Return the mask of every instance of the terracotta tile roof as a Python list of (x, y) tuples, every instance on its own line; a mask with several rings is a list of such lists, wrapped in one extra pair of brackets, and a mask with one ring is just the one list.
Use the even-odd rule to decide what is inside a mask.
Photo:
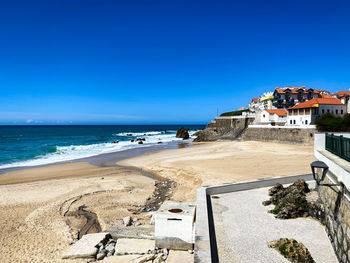
[(254, 98), (253, 97), (252, 102), (258, 102), (258, 98)]
[(350, 91), (341, 91), (333, 94), (335, 95), (342, 96), (346, 95), (350, 95)]
[(315, 98), (305, 102), (299, 103), (293, 107), (289, 108), (290, 109), (309, 108), (318, 107), (318, 105), (344, 105), (345, 107), (345, 104), (341, 103), (342, 102), (338, 99), (334, 98)]
[(326, 94), (322, 95), (321, 94), (321, 98), (329, 98), (331, 99), (336, 98), (332, 96), (327, 94)]
[(286, 110), (282, 109), (274, 109), (268, 110), (269, 109), (265, 110), (267, 112), (271, 114), (277, 114), (279, 116), (287, 116), (287, 114)]

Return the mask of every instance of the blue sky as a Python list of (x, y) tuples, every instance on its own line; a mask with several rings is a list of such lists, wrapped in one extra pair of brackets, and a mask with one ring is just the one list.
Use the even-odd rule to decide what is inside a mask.
[(350, 1), (189, 1), (145, 1), (105, 1), (101, 0), (65, 1), (31, 1), (1, 0), (0, 5), (0, 124), (40, 123), (44, 124), (65, 123), (82, 124), (86, 123), (107, 124), (206, 123), (216, 116), (217, 107), (220, 112), (229, 111), (248, 104), (251, 98), (258, 96), (265, 91), (272, 91), (276, 86), (299, 85), (333, 91), (350, 89)]

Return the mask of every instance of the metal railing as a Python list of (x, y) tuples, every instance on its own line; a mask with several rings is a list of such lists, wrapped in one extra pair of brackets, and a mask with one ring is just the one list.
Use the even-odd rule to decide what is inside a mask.
[(344, 137), (342, 135), (338, 136), (331, 134), (326, 133), (326, 144), (325, 142), (326, 150), (348, 161), (350, 161), (350, 138)]

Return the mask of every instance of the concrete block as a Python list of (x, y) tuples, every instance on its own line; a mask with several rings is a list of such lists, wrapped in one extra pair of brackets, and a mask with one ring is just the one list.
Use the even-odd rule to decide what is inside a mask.
[(154, 250), (155, 248), (155, 242), (154, 240), (140, 239), (118, 239), (117, 242), (115, 249), (115, 255), (137, 254), (141, 255), (146, 254), (150, 251)]
[(96, 248), (97, 245), (108, 237), (109, 237), (109, 234), (105, 232), (101, 232), (103, 233), (99, 233), (87, 234), (85, 235), (79, 240), (74, 244), (67, 249), (62, 256), (63, 259), (72, 258), (94, 258), (98, 251), (97, 246)]
[(186, 251), (180, 251), (170, 250), (169, 253), (168, 257), (166, 261), (166, 263), (180, 263), (178, 262), (185, 263), (193, 263), (194, 261), (194, 254), (191, 254)]
[(166, 201), (159, 209), (158, 213), (155, 214), (155, 239), (156, 247), (163, 248), (184, 250), (193, 249), (194, 239), (194, 223), (196, 207), (194, 203), (190, 202), (184, 202)]
[(128, 263), (132, 262), (141, 256), (139, 255), (115, 255), (117, 256), (106, 257), (103, 262), (106, 263)]

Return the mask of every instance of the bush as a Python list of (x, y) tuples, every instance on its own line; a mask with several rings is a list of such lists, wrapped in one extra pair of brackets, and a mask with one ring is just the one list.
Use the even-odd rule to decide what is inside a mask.
[(315, 120), (315, 123), (318, 131), (331, 132), (333, 132), (350, 131), (350, 115), (348, 114), (344, 115), (344, 117), (342, 117), (336, 116), (330, 113), (326, 113)]
[(223, 113), (219, 116), (237, 116), (242, 115), (243, 112), (247, 112), (250, 110), (248, 109), (244, 109), (246, 110), (241, 110), (229, 112)]

